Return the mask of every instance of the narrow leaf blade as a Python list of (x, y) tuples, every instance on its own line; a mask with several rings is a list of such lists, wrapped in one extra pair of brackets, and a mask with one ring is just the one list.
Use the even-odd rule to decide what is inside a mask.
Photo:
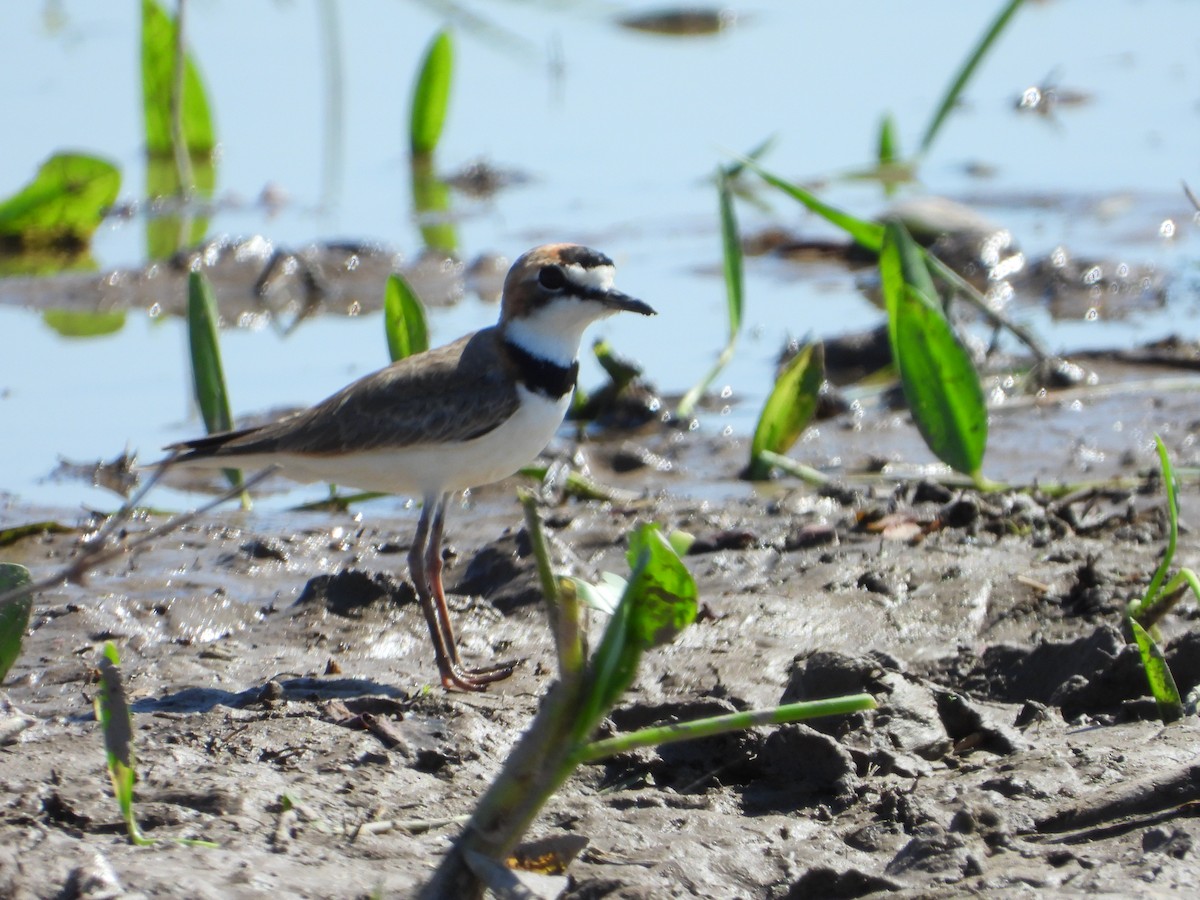
[(890, 344), (902, 386), (916, 425), (933, 453), (953, 468), (979, 481), (988, 428), (987, 411), (982, 388), (970, 356), (958, 339), (937, 302), (930, 276), (915, 242), (898, 222), (887, 224), (880, 260), (880, 273), (887, 306)]
[[(147, 153), (153, 157), (171, 157), (173, 153), (170, 116), (171, 91), (174, 74), (174, 58), (176, 42), (176, 23), (155, 0), (143, 0), (141, 62), (144, 124)], [(186, 148), (189, 154), (196, 158), (211, 157), (216, 147), (216, 136), (211, 113), (199, 68), (190, 53), (185, 52), (181, 117)]]
[[(207, 279), (202, 272), (194, 271), (189, 274), (188, 287), (188, 328), (192, 367), (194, 393), (209, 434), (232, 430), (230, 406), (221, 362), (218, 335), (218, 314), (215, 298)], [(225, 470), (230, 483), (236, 486), (242, 482), (240, 471)]]
[(743, 165), (753, 170), (765, 181), (801, 203), (811, 211), (844, 231), (859, 245), (874, 252), (879, 252), (882, 245), (884, 228), (880, 224), (858, 218), (821, 200), (814, 194), (798, 185), (794, 185), (768, 171), (752, 160), (746, 160)]

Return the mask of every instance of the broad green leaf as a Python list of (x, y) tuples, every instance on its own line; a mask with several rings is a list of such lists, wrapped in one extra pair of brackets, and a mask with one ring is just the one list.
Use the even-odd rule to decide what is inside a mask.
[(881, 282), (887, 306), (889, 337), (893, 356), (914, 421), (932, 452), (951, 467), (979, 481), (988, 428), (987, 411), (980, 382), (972, 362), (944, 315), (919, 248), (900, 224), (893, 222), (887, 224), (880, 261)]
[(752, 442), (748, 477), (752, 480), (762, 480), (769, 476), (771, 465), (762, 459), (763, 450), (784, 455), (801, 435), (816, 412), (821, 388), (824, 381), (824, 356), (823, 343), (808, 344), (792, 358), (779, 376), (760, 414)]
[(427, 350), (429, 345), (426, 319), (423, 305), (403, 276), (394, 272), (387, 278), (384, 303), (386, 335), (391, 359), (396, 361)]
[(102, 159), (80, 154), (57, 154), (43, 163), (33, 180), (16, 194), (0, 203), (0, 245), (9, 244), (21, 249), (56, 247), (80, 248), (87, 245), (107, 210), (116, 199), (120, 186), (120, 172), (114, 165)]
[(1022, 0), (1011, 0), (1004, 7), (969, 54), (951, 82), (919, 144), (919, 154), (924, 155), (929, 149), (943, 124), (977, 67), (992, 45), (1002, 32), (1021, 4)]
[[(188, 328), (192, 367), (194, 393), (209, 434), (231, 430), (232, 418), (220, 356), (218, 334), (218, 311), (212, 290), (203, 272), (191, 271), (188, 282)], [(231, 484), (236, 486), (242, 482), (240, 471), (229, 469), (224, 471)]]
[[(176, 41), (176, 24), (155, 0), (142, 0), (142, 39), (141, 56), (143, 103), (146, 147), (149, 156), (173, 157), (173, 146), (171, 123), (171, 92), (174, 79)], [(181, 112), (184, 142), (191, 157), (198, 158), (211, 156), (217, 144), (210, 110), (199, 70), (190, 53), (184, 52), (184, 63)]]
[(766, 170), (752, 160), (745, 160), (743, 165), (753, 170), (765, 181), (801, 203), (811, 211), (832, 224), (842, 229), (859, 245), (871, 251), (878, 252), (882, 246), (884, 227), (877, 223), (858, 218), (822, 201), (809, 191), (797, 185), (792, 184)]
[(657, 526), (646, 523), (632, 534), (627, 557), (633, 570), (627, 591), (633, 598), (634, 615), (631, 622), (632, 634), (644, 650), (670, 642), (677, 634), (694, 621), (698, 606), (698, 593), (693, 577)]
[(453, 48), (450, 34), (446, 31), (440, 31), (429, 46), (423, 59), (413, 93), (410, 123), (410, 146), (413, 156), (432, 154), (439, 140), (447, 114), (453, 64)]
[(1172, 674), (1161, 650), (1149, 634), (1136, 620), (1130, 619), (1129, 624), (1135, 638), (1146, 674), (1151, 693), (1156, 701), (1160, 716), (1165, 724), (1178, 720), (1183, 716), (1183, 703)]
[(72, 338), (82, 338), (104, 336), (118, 332), (123, 328), (126, 320), (126, 312), (119, 310), (104, 312), (97, 312), (66, 310), (48, 310), (43, 313), (43, 318), (47, 325), (61, 336)]
[[(32, 596), (26, 595), (0, 604), (0, 684), (2, 684), (8, 672), (19, 656), (25, 632), (28, 626), (32, 605)], [(0, 595), (31, 583), (30, 573), (24, 566), (10, 563), (0, 563)]]

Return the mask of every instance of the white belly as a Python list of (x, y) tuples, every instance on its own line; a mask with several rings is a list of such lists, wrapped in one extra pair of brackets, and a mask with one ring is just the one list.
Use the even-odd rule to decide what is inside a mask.
[(259, 469), (273, 462), (281, 466), (283, 475), (300, 482), (327, 482), (358, 489), (422, 497), (484, 485), (507, 477), (531, 461), (545, 448), (562, 422), (572, 395), (553, 400), (518, 387), (519, 405), (513, 416), (493, 430), (473, 440), (440, 445), (417, 445), (395, 448), (378, 447), (368, 451), (333, 455), (265, 454), (242, 457), (218, 457), (196, 462), (207, 467)]

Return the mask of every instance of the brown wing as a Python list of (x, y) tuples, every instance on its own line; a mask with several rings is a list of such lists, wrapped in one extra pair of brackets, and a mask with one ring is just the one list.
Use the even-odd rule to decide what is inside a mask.
[(343, 452), (348, 448), (362, 450), (436, 442), (465, 441), (489, 432), (511, 416), (519, 403), (514, 385), (506, 375), (506, 364), (500, 353), (495, 328), (488, 328), (443, 347), (399, 361), (352, 384), (313, 407), (262, 427), (220, 434), (174, 445), (168, 449), (185, 450), (179, 461), (209, 457), (286, 452), (321, 455)]

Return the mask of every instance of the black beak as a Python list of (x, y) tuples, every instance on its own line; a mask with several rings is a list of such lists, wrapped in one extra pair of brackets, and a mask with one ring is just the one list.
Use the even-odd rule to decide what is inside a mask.
[(615, 310), (634, 312), (647, 316), (656, 315), (656, 311), (646, 303), (614, 289), (608, 289), (602, 293), (601, 298), (605, 306)]

